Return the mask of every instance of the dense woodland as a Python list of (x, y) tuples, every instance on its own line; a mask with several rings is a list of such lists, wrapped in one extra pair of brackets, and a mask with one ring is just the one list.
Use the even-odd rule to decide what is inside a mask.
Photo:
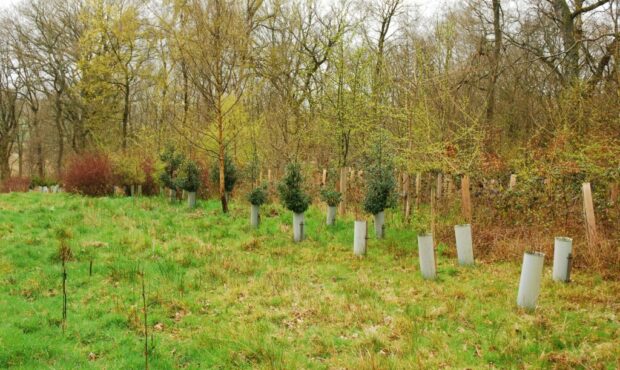
[[(202, 164), (205, 170), (219, 171), (219, 183), (209, 185), (207, 195), (221, 198), (226, 210), (224, 171), (227, 156), (244, 173), (259, 172), (242, 178), (246, 185), (267, 178), (268, 171), (278, 180), (288, 162), (302, 162), (309, 184), (328, 168), (331, 180), (339, 177), (339, 168), (365, 169), (377, 145), (394, 163), (401, 195), (416, 187), (425, 204), (439, 174), (454, 181), (457, 190), (463, 175), (471, 176), (474, 216), (479, 225), (489, 225), (487, 236), (481, 228), (477, 244), (505, 253), (501, 239), (533, 241), (553, 231), (583, 235), (581, 183), (591, 182), (602, 241), (600, 248), (579, 258), (591, 264), (620, 267), (618, 189), (620, 174), (620, 0), (466, 0), (425, 15), (405, 0), (342, 0), (338, 1), (244, 0), (23, 0), (3, 14), (0, 23), (0, 180), (31, 178), (62, 180), (66, 164), (72, 157), (101, 152), (119, 161), (156, 161), (169, 144)], [(512, 192), (506, 192), (511, 173), (518, 179)], [(452, 202), (439, 203), (445, 214)], [(349, 202), (357, 200), (352, 187)]]

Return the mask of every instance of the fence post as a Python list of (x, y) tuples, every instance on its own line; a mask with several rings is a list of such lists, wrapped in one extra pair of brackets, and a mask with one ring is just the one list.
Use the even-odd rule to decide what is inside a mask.
[(516, 184), (517, 180), (517, 175), (515, 174), (511, 174), (510, 176), (509, 185), (509, 189), (513, 189)]
[(342, 195), (342, 198), (340, 204), (340, 215), (344, 215), (346, 211), (347, 191), (347, 177), (346, 168), (342, 167), (340, 171), (340, 179), (339, 190)]
[(421, 181), (421, 174), (419, 171), (416, 175), (416, 209), (419, 207), (420, 203), (420, 199)]
[(462, 209), (462, 216), (466, 219), (468, 223), (472, 224), (472, 210), (471, 206), (470, 187), (470, 180), (468, 175), (463, 175), (461, 182)]
[(592, 196), (591, 186), (589, 182), (587, 182), (582, 184), (583, 202), (585, 221), (586, 233), (589, 246), (593, 247), (597, 244), (598, 240), (595, 217), (593, 201)]

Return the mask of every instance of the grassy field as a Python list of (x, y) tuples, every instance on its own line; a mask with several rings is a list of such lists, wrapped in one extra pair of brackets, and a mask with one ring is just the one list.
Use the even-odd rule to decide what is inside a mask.
[[(515, 307), (520, 263), (487, 264), (482, 261), (472, 268), (459, 268), (455, 260), (441, 254), (453, 245), (439, 245), (439, 279), (425, 282), (419, 274), (415, 232), (401, 225), (396, 216), (389, 216), (386, 240), (370, 240), (368, 257), (359, 260), (352, 255), (352, 219), (340, 220), (334, 228), (325, 227), (322, 209), (313, 206), (306, 216), (307, 240), (298, 245), (292, 244), (291, 215), (278, 205), (264, 206), (260, 231), (248, 228), (248, 205), (242, 201), (234, 202), (229, 215), (222, 215), (217, 202), (200, 202), (197, 210), (188, 210), (184, 204), (171, 205), (161, 198), (110, 198), (92, 199), (62, 194), (0, 194), (0, 368), (144, 368), (143, 318), (140, 271), (144, 270), (148, 306), (149, 358), (150, 368), (306, 368), (383, 369), (455, 367), (538, 368), (617, 368), (620, 364), (620, 284), (577, 270), (572, 284), (554, 284), (550, 278), (551, 256), (546, 257), (545, 276), (537, 311), (524, 312)], [(73, 257), (67, 267), (68, 319), (64, 336), (62, 329), (62, 277), (57, 231), (67, 230)]]

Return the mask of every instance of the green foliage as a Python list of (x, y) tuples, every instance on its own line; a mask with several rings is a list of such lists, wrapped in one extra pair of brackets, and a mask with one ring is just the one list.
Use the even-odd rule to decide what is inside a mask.
[[(228, 194), (233, 190), (236, 183), (238, 179), (237, 169), (231, 157), (226, 153), (224, 157), (224, 174), (225, 190)], [(211, 181), (216, 184), (219, 184), (220, 177), (219, 166), (219, 161), (215, 161), (213, 165), (211, 171)]]
[(33, 176), (31, 180), (31, 188), (35, 188), (39, 186), (43, 187), (47, 186), (48, 187), (55, 185), (59, 182), (49, 177), (44, 177), (42, 178), (37, 176)]
[(341, 193), (333, 189), (322, 189), (320, 192), (321, 199), (331, 207), (335, 207), (338, 206), (341, 201), (342, 197)]
[(141, 160), (136, 156), (121, 153), (116, 155), (112, 158), (113, 172), (115, 179), (118, 185), (126, 186), (133, 185), (138, 185), (144, 183), (146, 179), (146, 177)]
[(179, 170), (177, 178), (177, 183), (178, 187), (185, 190), (189, 192), (196, 192), (199, 188), (201, 184), (201, 174), (200, 169), (197, 163), (190, 159), (186, 159), (182, 164)]
[(263, 204), (267, 201), (267, 186), (264, 184), (260, 186), (255, 188), (249, 193), (248, 194), (248, 198), (249, 202), (253, 205), (259, 206)]
[(394, 174), (394, 166), (390, 156), (383, 154), (382, 143), (378, 143), (374, 148), (371, 158), (368, 159), (369, 163), (366, 172), (366, 191), (363, 206), (365, 211), (371, 214), (377, 214), (395, 205), (396, 199), (395, 189), (396, 185)]
[(167, 188), (172, 189), (177, 189), (178, 187), (177, 178), (179, 170), (185, 159), (184, 155), (176, 151), (173, 145), (168, 145), (164, 151), (160, 156), (161, 161), (165, 164), (162, 172), (160, 174), (160, 180)]
[(296, 213), (302, 213), (306, 211), (310, 204), (310, 197), (303, 191), (303, 178), (301, 174), (301, 168), (298, 162), (291, 162), (286, 168), (286, 173), (284, 178), (280, 184), (278, 184), (278, 190), (280, 194), (280, 197), (286, 208)]

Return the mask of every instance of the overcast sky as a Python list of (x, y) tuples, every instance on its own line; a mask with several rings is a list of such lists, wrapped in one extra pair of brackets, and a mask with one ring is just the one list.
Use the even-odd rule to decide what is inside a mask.
[[(405, 0), (409, 3), (413, 4), (418, 5), (422, 13), (426, 16), (430, 16), (445, 4), (453, 4), (458, 3), (459, 0)], [(13, 4), (17, 3), (21, 0), (0, 0), (0, 8), (4, 8), (8, 7)], [(383, 0), (376, 0), (381, 1)], [(72, 1), (68, 0), (66, 1)]]

